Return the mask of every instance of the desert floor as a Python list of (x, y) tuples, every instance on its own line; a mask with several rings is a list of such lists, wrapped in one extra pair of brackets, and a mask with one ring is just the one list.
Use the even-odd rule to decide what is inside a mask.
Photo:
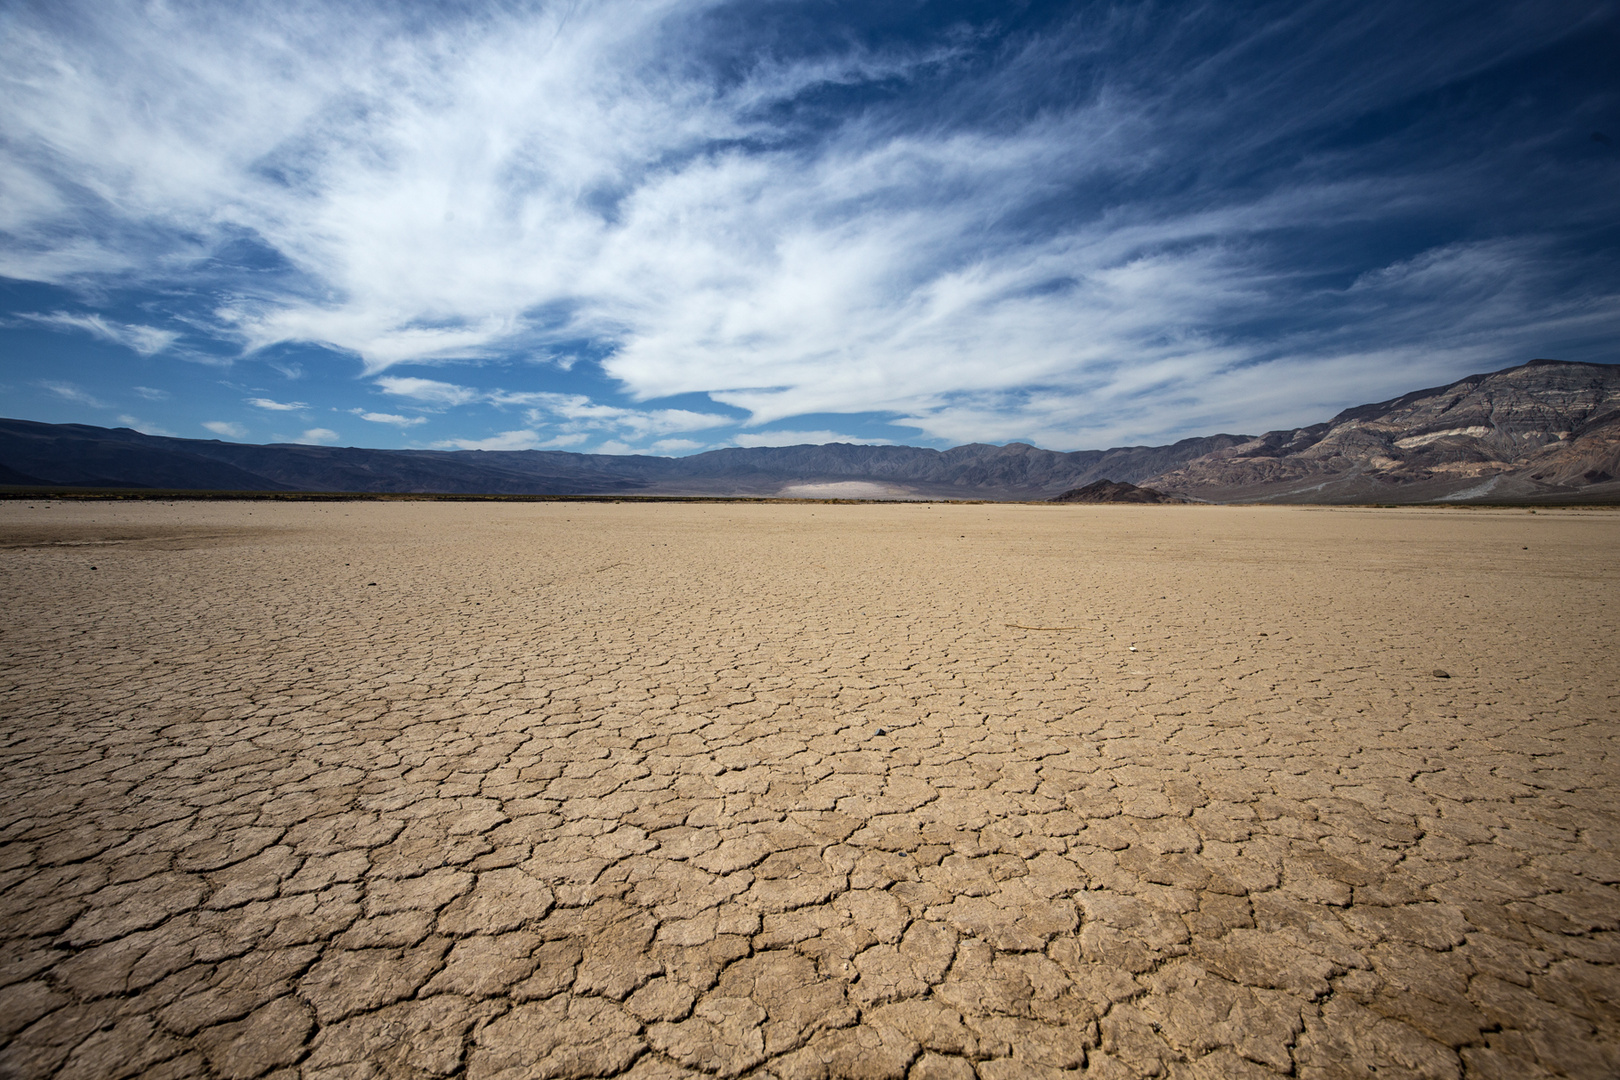
[(1102, 1077), (1611, 1077), (1620, 1074), (1620, 512), (948, 505), (7, 503), (0, 517), (0, 1076), (433, 1077), (720, 1076), (1026, 1077), (1079, 1068)]

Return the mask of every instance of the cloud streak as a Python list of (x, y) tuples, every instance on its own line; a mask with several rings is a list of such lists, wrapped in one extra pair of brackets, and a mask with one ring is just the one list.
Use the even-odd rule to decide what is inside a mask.
[[(381, 376), (374, 383), (386, 393), (418, 401), (429, 407), (459, 406), (479, 402), (501, 407), (524, 407), (528, 423), (559, 433), (544, 443), (547, 448), (576, 445), (593, 433), (611, 433), (633, 441), (730, 425), (736, 420), (729, 415), (682, 409), (637, 409), (601, 404), (584, 395), (539, 391), (482, 390), (426, 378)], [(470, 449), (531, 448), (540, 444), (540, 437), (534, 430), (508, 431), (491, 439), (450, 440), (442, 444)], [(421, 421), (390, 414), (354, 412), (366, 419), (405, 425)], [(666, 442), (666, 449), (681, 446), (681, 442)]]
[(109, 408), (107, 404), (81, 388), (71, 383), (58, 381), (42, 381), (39, 386), (62, 400), (98, 409)]
[(73, 314), (61, 311), (47, 314), (23, 313), (17, 317), (36, 324), (53, 328), (80, 331), (131, 350), (144, 357), (162, 352), (170, 347), (180, 336), (177, 332), (144, 325), (114, 323), (98, 315)]

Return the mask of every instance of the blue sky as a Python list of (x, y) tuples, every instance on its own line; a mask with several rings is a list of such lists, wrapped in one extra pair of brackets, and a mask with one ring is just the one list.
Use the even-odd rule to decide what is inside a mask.
[(1059, 450), (1313, 423), (1344, 407), (1539, 357), (1620, 362), (1620, 17), (1614, 3), (936, 3), (932, 2), (226, 3), (0, 2), (0, 414), (194, 437), (392, 447), (538, 448), (683, 454), (721, 446), (846, 441), (935, 445), (1022, 440)]

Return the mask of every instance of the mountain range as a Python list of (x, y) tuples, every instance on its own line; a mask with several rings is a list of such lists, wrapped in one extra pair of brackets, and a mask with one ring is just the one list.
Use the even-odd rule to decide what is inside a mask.
[(1399, 503), (1505, 501), (1620, 501), (1620, 366), (1533, 360), (1526, 364), (1346, 410), (1324, 423), (1290, 430), (1278, 430), (1202, 455), (1151, 479), (1152, 487), (1208, 501), (1344, 503), (1392, 502)]
[(1620, 366), (1538, 360), (1345, 411), (1323, 423), (1260, 435), (1220, 434), (1160, 445), (1056, 453), (1021, 443), (964, 445), (942, 451), (916, 447), (837, 444), (723, 449), (681, 458), (537, 451), (380, 450), (282, 444), (256, 445), (147, 435), (130, 429), (0, 419), (0, 488), (58, 487), (241, 491), (543, 495), (831, 496), (1044, 500), (1104, 480), (1138, 485), (1200, 501), (1308, 503), (1541, 502), (1620, 502)]

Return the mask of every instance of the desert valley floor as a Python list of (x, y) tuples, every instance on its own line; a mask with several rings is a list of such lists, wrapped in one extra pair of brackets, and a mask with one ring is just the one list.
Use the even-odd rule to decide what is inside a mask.
[(896, 504), (10, 503), (0, 507), (0, 1074), (17, 1077), (974, 1077), (1427, 1077), (1620, 1076), (1620, 512)]

